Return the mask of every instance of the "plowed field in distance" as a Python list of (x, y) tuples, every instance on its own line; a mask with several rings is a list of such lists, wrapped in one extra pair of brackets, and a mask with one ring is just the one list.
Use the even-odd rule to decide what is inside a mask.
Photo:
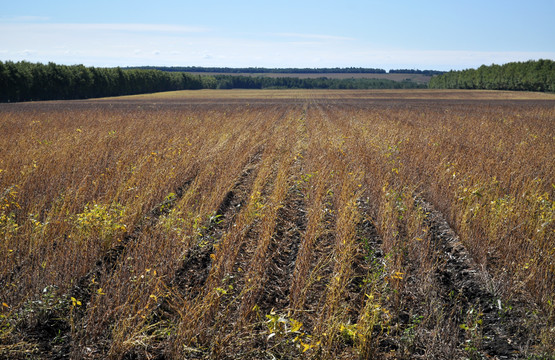
[(0, 358), (228, 359), (487, 358), (552, 358), (555, 353), (555, 204), (555, 95), (488, 91), (189, 91), (83, 101), (0, 104)]

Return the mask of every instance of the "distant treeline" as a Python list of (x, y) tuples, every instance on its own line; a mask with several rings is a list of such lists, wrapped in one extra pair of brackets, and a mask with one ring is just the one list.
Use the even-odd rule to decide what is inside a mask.
[(388, 71), (391, 74), (395, 73), (406, 74), (420, 74), (428, 76), (439, 75), (443, 74), (445, 72), (441, 71), (433, 70), (428, 70), (408, 69), (392, 69)]
[(421, 88), (427, 86), (407, 81), (399, 82), (383, 79), (329, 79), (324, 77), (316, 79), (304, 79), (282, 77), (278, 78), (220, 75), (206, 76), (194, 75), (183, 72), (171, 72), (149, 69), (98, 68), (79, 65), (68, 66), (51, 63), (45, 64), (25, 62), (0, 62), (0, 102), (16, 102), (23, 101), (80, 99), (192, 89), (224, 89), (241, 88), (252, 89), (275, 88), (330, 89), (376, 89)]
[(237, 68), (223, 67), (199, 67), (195, 66), (181, 67), (157, 67), (148, 66), (144, 67), (129, 67), (129, 69), (151, 69), (172, 72), (187, 72), (216, 73), (231, 74), (246, 73), (250, 74), (255, 73), (285, 73), (316, 74), (339, 73), (364, 73), (383, 74), (388, 73), (383, 69), (353, 67), (343, 68), (269, 68), (257, 67)]
[[(340, 73), (353, 74), (369, 73), (370, 74), (387, 74), (389, 72), (383, 69), (375, 68), (350, 67), (342, 68), (337, 67), (333, 68), (271, 68), (255, 67), (241, 68), (219, 67), (200, 67), (196, 66), (180, 67), (163, 67), (146, 66), (142, 67), (129, 67), (126, 69), (143, 69), (158, 70), (170, 72), (183, 72), (206, 73), (235, 74), (243, 73), (248, 74), (281, 73), (286, 74), (328, 74), (332, 73), (336, 74)], [(430, 76), (442, 74), (442, 71), (430, 70), (404, 69), (391, 69), (389, 73), (420, 74)]]
[(429, 88), (446, 89), (480, 89), (503, 90), (535, 91), (546, 92), (555, 92), (555, 62), (551, 60), (542, 60), (532, 61), (524, 62), (513, 62), (502, 65), (481, 66), (477, 69), (470, 69), (459, 71), (451, 71), (441, 75), (432, 77), (428, 85)]
[(124, 70), (120, 68), (99, 68), (76, 65), (69, 66), (50, 63), (46, 65), (39, 63), (0, 61), (0, 102), (11, 102), (37, 100), (61, 100), (93, 98), (177, 90), (190, 89), (199, 89), (214, 86), (214, 79), (183, 73), (171, 73), (154, 70)]
[(399, 89), (426, 88), (426, 84), (420, 84), (409, 81), (394, 81), (386, 79), (369, 79), (365, 78), (351, 79), (332, 79), (324, 77), (318, 78), (279, 77), (275, 78), (258, 76), (260, 77), (223, 75), (213, 75), (217, 82), (217, 88), (222, 89), (242, 88), (249, 89), (265, 89), (269, 88), (280, 89), (372, 89)]

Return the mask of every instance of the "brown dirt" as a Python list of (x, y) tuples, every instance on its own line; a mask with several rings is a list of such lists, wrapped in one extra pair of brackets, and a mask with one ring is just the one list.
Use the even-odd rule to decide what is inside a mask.
[[(427, 274), (410, 275), (402, 296), (406, 301), (396, 320), (396, 331), (391, 333), (393, 337), (392, 342), (398, 348), (406, 347), (405, 351), (415, 358), (449, 358), (465, 356), (465, 352), (477, 358), (500, 359), (526, 358), (521, 354), (530, 344), (530, 339), (524, 333), (514, 331), (519, 322), (517, 313), (525, 310), (513, 309), (511, 305), (502, 303), (500, 297), (488, 289), (489, 275), (474, 262), (466, 249), (440, 212), (423, 200), (417, 202), (428, 215), (425, 221), (429, 229), (431, 251), (429, 255), (434, 259), (433, 273)], [(420, 292), (424, 281), (430, 281), (429, 292)], [(403, 342), (403, 336), (414, 336), (410, 344)], [(444, 318), (444, 323), (434, 322), (439, 318)], [(411, 271), (415, 273), (417, 264), (413, 264)]]

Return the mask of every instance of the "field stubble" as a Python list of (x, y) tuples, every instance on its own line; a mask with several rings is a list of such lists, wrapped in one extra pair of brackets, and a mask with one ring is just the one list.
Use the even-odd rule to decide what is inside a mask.
[(501, 92), (377, 91), (342, 92), (320, 91), (234, 91), (226, 92), (183, 92), (90, 101), (9, 104), (0, 106), (0, 302), (0, 358), (430, 358), (526, 358), (554, 356), (555, 325), (554, 170), (555, 102), (552, 96)]

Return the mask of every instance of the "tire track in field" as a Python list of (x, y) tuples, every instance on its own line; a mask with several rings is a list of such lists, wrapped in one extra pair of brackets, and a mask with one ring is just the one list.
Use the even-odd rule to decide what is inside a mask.
[(226, 193), (219, 205), (214, 218), (208, 225), (208, 231), (205, 232), (196, 244), (191, 247), (187, 252), (181, 266), (176, 271), (171, 283), (180, 293), (183, 297), (191, 299), (195, 297), (200, 293), (206, 282), (210, 271), (212, 260), (210, 256), (215, 251), (214, 244), (220, 240), (224, 233), (228, 231), (233, 226), (236, 216), (245, 205), (257, 175), (263, 152), (262, 146), (257, 152), (250, 157), (248, 161), (231, 190)]
[[(263, 156), (269, 145), (263, 144), (250, 158), (232, 189), (226, 193), (219, 205), (215, 215), (216, 222), (208, 225), (208, 230), (197, 243), (187, 253), (184, 261), (171, 283), (177, 286), (181, 294), (187, 299), (192, 300), (204, 291), (206, 282), (210, 276), (213, 260), (210, 256), (218, 252), (214, 245), (221, 246), (220, 240), (235, 230), (238, 215), (244, 210), (249, 200), (249, 196), (253, 196), (254, 189), (263, 161)], [(243, 257), (243, 249), (245, 244), (231, 244), (239, 249), (234, 250), (235, 256)], [(218, 266), (226, 268), (222, 271), (230, 270), (230, 266), (236, 266), (228, 263), (237, 261), (229, 259)], [(255, 229), (250, 226), (242, 236), (247, 239)], [(283, 112), (279, 117), (278, 123), (287, 115), (289, 110), (279, 109)], [(270, 186), (266, 183), (265, 187)]]
[[(301, 240), (306, 228), (306, 205), (304, 199), (302, 175), (308, 137), (306, 126), (306, 113), (307, 105), (304, 104), (300, 118), (297, 114), (287, 123), (289, 128), (296, 127), (291, 136), (295, 141), (286, 141), (281, 145), (283, 154), (280, 155), (276, 179), (268, 210), (268, 218), (263, 219), (268, 224), (265, 228), (256, 250), (257, 258), (251, 260), (250, 265), (262, 273), (257, 284), (253, 284), (241, 305), (241, 317), (245, 320), (252, 316), (253, 307), (257, 308), (256, 314), (269, 314), (273, 308), (278, 312), (289, 311), (290, 306), (289, 292)], [(249, 271), (248, 277), (256, 277), (257, 270)]]
[[(221, 203), (219, 212), (226, 213), (225, 208), (236, 209), (232, 218), (225, 214), (219, 240), (208, 248), (213, 252), (205, 255), (210, 264), (206, 269), (202, 287), (197, 287), (198, 291), (191, 295), (186, 295), (180, 305), (182, 309), (186, 309), (187, 316), (181, 318), (177, 339), (172, 346), (180, 346), (184, 343), (193, 348), (204, 348), (203, 353), (207, 346), (222, 346), (229, 342), (229, 336), (235, 331), (242, 290), (246, 288), (246, 271), (253, 256), (253, 249), (259, 236), (263, 219), (260, 216), (263, 209), (258, 206), (264, 204), (272, 189), (278, 163), (275, 156), (276, 148), (271, 136), (285, 119), (294, 109), (280, 107), (271, 127), (268, 131), (268, 139), (264, 145), (264, 154), (260, 153), (255, 170), (248, 177), (248, 181), (242, 181), (240, 186), (226, 195)], [(243, 205), (234, 207), (235, 198)]]
[[(250, 156), (232, 187), (223, 197), (219, 204), (214, 217), (210, 220), (202, 234), (187, 251), (183, 260), (169, 281), (169, 286), (172, 290), (172, 297), (166, 297), (157, 305), (152, 322), (154, 323), (168, 319), (175, 321), (180, 319), (180, 312), (186, 309), (190, 309), (185, 316), (191, 328), (195, 326), (202, 318), (204, 309), (201, 304), (203, 299), (207, 294), (207, 283), (214, 264), (214, 253), (225, 235), (234, 228), (238, 216), (243, 211), (247, 203), (260, 169), (264, 151), (264, 146), (260, 146), (256, 152)], [(187, 337), (182, 339), (182, 335), (178, 333), (179, 352), (181, 352), (182, 342), (188, 343), (193, 340)], [(193, 358), (204, 356), (202, 350), (188, 354)], [(200, 310), (194, 306), (200, 306)]]
[[(440, 212), (434, 209), (432, 205), (421, 199), (416, 202), (426, 213), (425, 225), (429, 227), (430, 247), (436, 264), (430, 276), (432, 283), (431, 291), (424, 294), (428, 299), (420, 299), (428, 302), (428, 306), (436, 308), (427, 310), (445, 322), (441, 324), (423, 324), (424, 328), (436, 326), (447, 332), (442, 334), (443, 338), (433, 338), (433, 328), (427, 330), (432, 333), (425, 333), (415, 344), (415, 354), (434, 353), (439, 357), (462, 356), (466, 354), (475, 357), (499, 359), (520, 358), (517, 347), (518, 339), (512, 338), (501, 316), (504, 307), (500, 299), (488, 290), (484, 279), (488, 278), (487, 274), (477, 266), (466, 249)], [(410, 309), (399, 314), (398, 321), (410, 326)], [(413, 299), (413, 293), (409, 293), (408, 298), (413, 300), (406, 304), (419, 309), (418, 296)], [(413, 319), (418, 315), (413, 313)]]
[[(277, 141), (272, 140), (267, 144), (269, 148), (256, 180), (256, 186), (252, 190), (248, 206), (225, 235), (227, 245), (223, 243), (216, 250), (216, 260), (225, 255), (226, 263), (220, 265), (220, 278), (211, 273), (203, 293), (190, 303), (193, 309), (202, 308), (204, 303), (211, 303), (198, 316), (205, 325), (198, 330), (203, 334), (195, 337), (190, 344), (198, 349), (208, 340), (210, 346), (210, 358), (228, 351), (238, 352), (237, 347), (244, 347), (246, 342), (254, 346), (249, 353), (263, 351), (267, 344), (259, 334), (264, 331), (259, 321), (251, 322), (256, 319), (260, 320), (274, 308), (280, 312), (288, 300), (289, 282), (287, 278), (292, 274), (301, 234), (303, 230), (303, 196), (299, 174), (302, 170), (303, 157), (302, 153), (306, 142), (306, 130), (304, 126), (304, 115), (298, 118), (299, 107), (285, 113), (280, 120), (282, 124), (274, 129)], [(253, 207), (259, 200), (261, 206), (251, 221)], [(287, 125), (288, 132), (296, 126), (298, 128), (282, 136), (283, 124)], [(215, 299), (210, 292), (210, 287), (221, 293)], [(272, 305), (276, 297), (278, 301)]]
[[(264, 279), (266, 284), (263, 287), (263, 292), (257, 302), (257, 304), (263, 314), (269, 314), (273, 308), (280, 312), (287, 312), (290, 307), (290, 287), (293, 280), (293, 274), (301, 240), (307, 226), (306, 207), (304, 199), (304, 195), (300, 186), (300, 180), (296, 180), (294, 185), (289, 188), (285, 201), (284, 206), (278, 209), (277, 216), (278, 220), (275, 227), (275, 232), (269, 248), (270, 257), (267, 263)], [(302, 155), (295, 160), (292, 173), (297, 174), (302, 173)]]

